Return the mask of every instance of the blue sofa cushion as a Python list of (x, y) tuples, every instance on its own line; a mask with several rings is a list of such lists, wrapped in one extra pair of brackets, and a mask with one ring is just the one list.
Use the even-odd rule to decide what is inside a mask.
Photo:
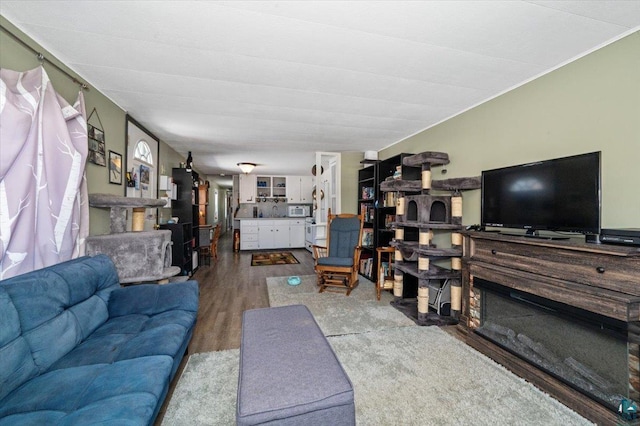
[(107, 424), (120, 425), (153, 423), (193, 333), (198, 307), (198, 283), (194, 281), (164, 285), (143, 285), (121, 288), (114, 264), (105, 254), (92, 257), (84, 257), (11, 278), (0, 282), (0, 425), (27, 424)]
[(193, 314), (185, 311), (175, 311), (154, 316), (140, 315), (130, 315), (109, 320), (89, 338), (51, 366), (50, 370), (54, 370), (76, 366), (105, 363), (111, 363), (123, 360), (154, 355), (167, 355), (174, 358), (179, 355), (185, 337), (191, 333), (193, 324)]
[[(141, 285), (120, 289), (115, 291), (110, 295), (109, 306), (109, 315), (111, 318), (130, 314), (138, 314), (153, 315), (178, 309), (187, 311), (196, 312), (198, 308), (198, 292), (196, 283), (189, 284), (185, 282), (178, 285)], [(188, 297), (184, 294), (185, 288), (191, 286)]]
[(0, 400), (23, 383), (38, 374), (38, 370), (33, 360), (29, 346), (25, 338), (21, 336), (21, 330), (18, 313), (9, 296), (6, 292), (3, 287), (0, 287), (0, 360), (2, 360), (0, 371)]
[(162, 396), (171, 373), (173, 358), (166, 356), (155, 356), (122, 361), (111, 364), (100, 364), (70, 368), (48, 372), (29, 381), (10, 395), (0, 406), (0, 426), (20, 424), (42, 425), (47, 424), (146, 424), (153, 415)]
[(117, 274), (112, 262), (106, 255), (92, 257), (85, 257), (76, 259), (2, 281), (2, 310), (9, 316), (6, 329), (3, 322), (2, 333), (5, 337), (0, 348), (1, 370), (5, 370), (5, 358), (9, 369), (0, 374), (3, 380), (0, 392), (0, 399), (30, 378), (45, 371), (55, 362), (70, 351), (108, 319), (107, 302), (110, 292), (119, 286)]

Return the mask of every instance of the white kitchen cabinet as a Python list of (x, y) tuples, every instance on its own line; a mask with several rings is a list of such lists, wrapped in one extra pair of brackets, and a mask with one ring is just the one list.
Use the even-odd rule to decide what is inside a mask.
[(258, 245), (260, 249), (287, 248), (289, 247), (289, 220), (260, 220), (258, 223)]
[(278, 221), (278, 222), (274, 227), (274, 248), (284, 248), (289, 247), (290, 233), (290, 229), (288, 224), (286, 220)]
[(259, 249), (258, 232), (258, 220), (242, 220), (240, 227), (240, 250), (252, 250)]
[(294, 248), (301, 248), (305, 247), (305, 221), (301, 219), (299, 220), (289, 220), (289, 247)]
[(265, 249), (274, 248), (273, 225), (267, 224), (261, 222), (258, 228), (258, 245), (260, 249)]
[(313, 178), (312, 176), (287, 176), (286, 192), (288, 203), (312, 204)]
[(257, 179), (256, 175), (246, 174), (239, 174), (239, 193), (240, 203), (256, 203), (256, 191)]
[(301, 203), (310, 204), (313, 202), (312, 197), (313, 188), (314, 184), (314, 176), (301, 176), (301, 192), (300, 190), (301, 197)]
[(286, 197), (287, 185), (287, 178), (283, 176), (256, 176), (256, 186), (254, 190), (258, 198), (263, 198), (268, 199), (277, 198), (282, 199)]
[(278, 219), (274, 220), (266, 219), (260, 219), (250, 220), (241, 220), (240, 230), (241, 250), (272, 249), (301, 248), (305, 247), (305, 219)]

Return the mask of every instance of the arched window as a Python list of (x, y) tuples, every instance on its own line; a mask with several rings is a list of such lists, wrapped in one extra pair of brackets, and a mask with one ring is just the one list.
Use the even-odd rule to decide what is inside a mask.
[(153, 156), (151, 150), (149, 146), (145, 140), (142, 139), (137, 142), (134, 153), (134, 158), (153, 166)]

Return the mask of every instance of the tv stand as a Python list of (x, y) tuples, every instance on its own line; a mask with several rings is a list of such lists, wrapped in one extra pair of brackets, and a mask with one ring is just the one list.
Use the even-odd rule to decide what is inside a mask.
[(516, 238), (500, 234), (465, 231), (462, 278), (462, 309), (458, 328), (464, 336), (466, 343), (493, 359), (589, 419), (599, 424), (638, 425), (632, 422), (626, 422), (610, 406), (588, 396), (547, 371), (527, 361), (480, 335), (476, 331), (483, 323), (487, 299), (474, 280), (478, 279), (491, 282), (507, 291), (511, 290), (555, 302), (561, 306), (576, 308), (623, 323), (627, 330), (625, 338), (628, 352), (628, 393), (623, 396), (640, 402), (640, 380), (638, 374), (638, 343), (640, 339), (640, 288), (637, 283), (640, 272), (640, 251), (635, 247), (608, 245), (596, 245), (575, 241), (544, 241), (533, 238)]
[(536, 239), (543, 240), (551, 240), (555, 241), (562, 240), (567, 240), (571, 238), (567, 236), (557, 236), (539, 235), (536, 231), (530, 233), (528, 230), (526, 234), (508, 233), (500, 232), (501, 235), (516, 237), (520, 237)]

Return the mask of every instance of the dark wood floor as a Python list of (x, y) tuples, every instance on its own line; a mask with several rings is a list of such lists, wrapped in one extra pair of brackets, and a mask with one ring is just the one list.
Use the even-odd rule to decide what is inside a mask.
[[(232, 232), (227, 232), (219, 241), (218, 260), (211, 259), (211, 266), (201, 265), (192, 278), (199, 282), (200, 294), (200, 302), (196, 326), (188, 349), (189, 354), (239, 348), (241, 334), (242, 314), (245, 310), (269, 306), (266, 279), (268, 277), (299, 275), (313, 275), (313, 259), (310, 252), (304, 249), (294, 249), (290, 250), (300, 262), (300, 264), (271, 266), (251, 266), (251, 251), (234, 253), (232, 249)], [(188, 357), (185, 357), (171, 386), (168, 395), (157, 419), (156, 425), (160, 424), (172, 393)]]
[[(234, 253), (232, 249), (232, 232), (227, 232), (219, 241), (218, 260), (211, 260), (211, 265), (201, 265), (192, 278), (199, 282), (200, 294), (200, 302), (196, 326), (188, 349), (189, 354), (239, 348), (241, 335), (242, 314), (245, 310), (265, 307), (269, 307), (266, 278), (270, 277), (314, 274), (313, 268), (314, 262), (310, 252), (303, 249), (294, 249), (290, 250), (300, 262), (300, 264), (276, 266), (251, 266), (251, 251)], [(160, 425), (171, 396), (186, 363), (188, 354), (183, 359), (155, 424)], [(460, 339), (456, 326), (440, 327)]]

